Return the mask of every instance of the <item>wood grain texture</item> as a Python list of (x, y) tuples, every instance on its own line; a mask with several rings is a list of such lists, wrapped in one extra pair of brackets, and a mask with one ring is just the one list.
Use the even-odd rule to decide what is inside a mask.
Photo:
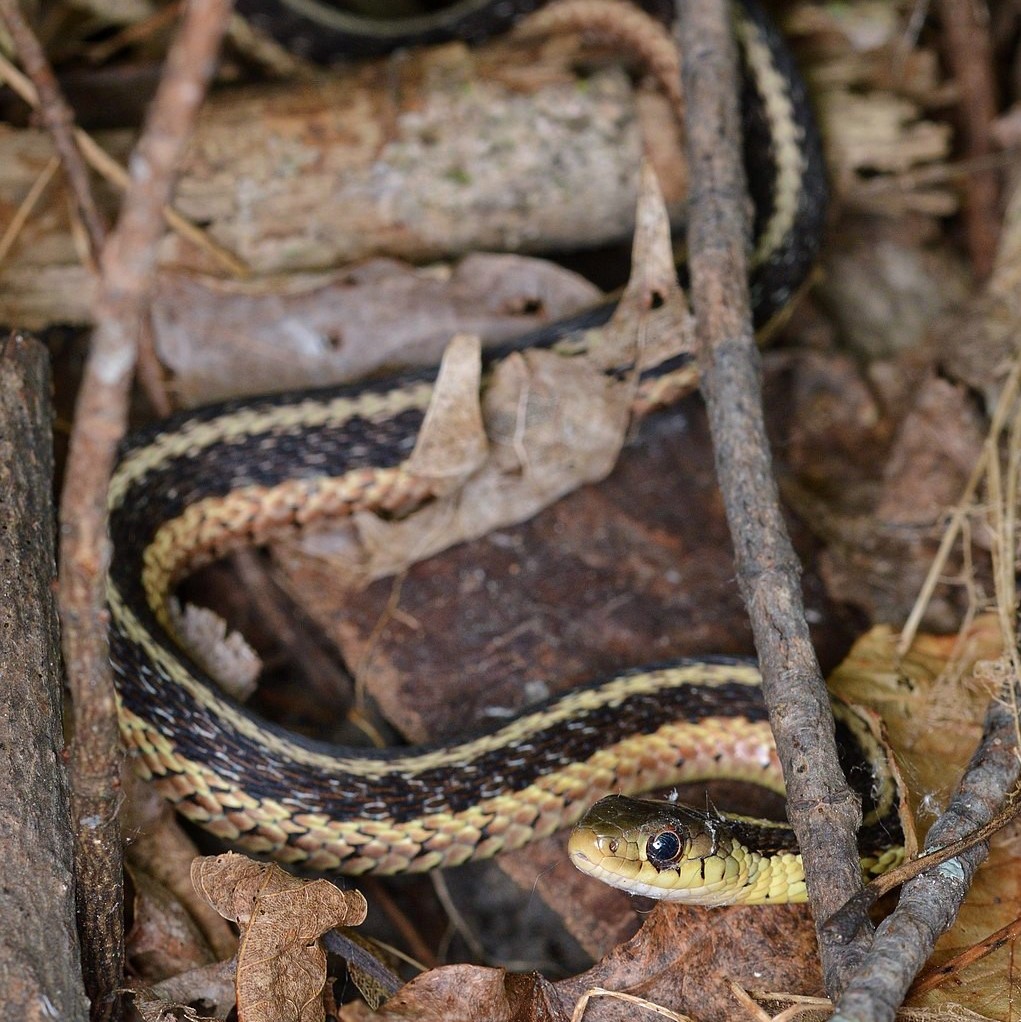
[[(634, 85), (621, 67), (601, 67), (582, 80), (572, 68), (571, 53), (525, 54), (503, 42), (478, 52), (455, 47), (409, 55), (399, 63), (377, 62), (306, 83), (240, 88), (214, 95), (203, 112), (185, 159), (174, 202), (178, 210), (205, 226), (209, 235), (247, 262), (257, 278), (327, 269), (384, 254), (421, 263), (454, 257), (470, 251), (574, 250), (627, 238), (633, 227), (638, 165), (647, 138), (660, 182), (674, 211), (683, 209), (684, 182), (678, 130), (666, 98)], [(52, 322), (89, 322), (95, 283), (79, 262), (64, 209), (52, 185), (0, 274), (0, 320), (36, 328)], [(0, 208), (16, 209), (53, 153), (41, 131), (0, 127)], [(168, 237), (160, 249), (161, 262), (192, 272), (221, 272), (189, 242)], [(116, 158), (124, 160), (130, 139), (120, 131), (100, 138)], [(116, 195), (101, 191), (104, 213), (114, 208)]]
[(0, 341), (0, 701), (6, 710), (0, 717), (0, 848), (4, 873), (0, 888), (0, 919), (5, 920), (0, 945), (0, 1020), (82, 1020), (88, 1017), (74, 916), (74, 888), (68, 790), (61, 723), (62, 682), (58, 626), (53, 591), (55, 571), (50, 389), (47, 351), (31, 338), (15, 336)]

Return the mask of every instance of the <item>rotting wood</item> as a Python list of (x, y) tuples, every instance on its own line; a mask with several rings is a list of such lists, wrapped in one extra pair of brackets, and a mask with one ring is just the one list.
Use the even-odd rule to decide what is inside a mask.
[(14, 335), (0, 341), (0, 700), (5, 708), (0, 720), (0, 848), (5, 879), (0, 888), (0, 917), (5, 923), (0, 943), (0, 1022), (19, 1022), (57, 1018), (77, 1022), (89, 1016), (80, 968), (75, 909), (68, 784), (63, 757), (64, 740), (61, 725), (62, 684), (58, 626), (53, 590), (55, 574), (55, 524), (52, 500), (53, 472), (48, 352), (32, 338)]
[[(476, 52), (455, 46), (412, 54), (397, 63), (370, 64), (294, 88), (291, 84), (232, 90), (213, 97), (202, 116), (176, 191), (175, 208), (208, 226), (208, 234), (249, 263), (257, 275), (320, 270), (384, 253), (419, 263), (480, 250), (530, 251), (581, 248), (630, 237), (644, 137), (656, 139), (651, 155), (667, 199), (675, 211), (683, 207), (684, 182), (678, 130), (667, 100), (632, 83), (620, 67), (597, 68), (580, 86), (567, 52), (540, 50), (526, 68), (520, 49), (505, 42)], [(78, 261), (61, 207), (55, 204), (31, 222), (0, 273), (0, 319), (35, 327), (50, 322), (88, 322), (94, 285)], [(0, 203), (16, 208), (53, 152), (42, 132), (0, 127)], [(188, 243), (168, 237), (161, 250), (162, 261), (180, 269), (222, 273)], [(122, 160), (130, 139), (122, 132), (101, 139)]]

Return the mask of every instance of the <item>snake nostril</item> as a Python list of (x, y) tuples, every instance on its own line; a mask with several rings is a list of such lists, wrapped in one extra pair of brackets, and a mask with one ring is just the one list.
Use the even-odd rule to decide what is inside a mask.
[(617, 839), (611, 839), (609, 842), (608, 847), (610, 854), (614, 855), (618, 852), (619, 843)]

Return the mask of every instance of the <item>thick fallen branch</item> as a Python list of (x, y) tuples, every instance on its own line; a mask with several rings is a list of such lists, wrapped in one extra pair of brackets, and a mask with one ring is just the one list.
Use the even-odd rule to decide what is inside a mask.
[(0, 625), (0, 701), (5, 708), (0, 718), (0, 846), (3, 856), (4, 883), (0, 887), (0, 919), (6, 921), (0, 939), (0, 1021), (9, 1022), (42, 1017), (39, 1007), (48, 1001), (52, 1018), (82, 1022), (88, 1017), (75, 924), (73, 852), (61, 722), (62, 681), (57, 618), (53, 594), (55, 525), (51, 498), (53, 479), (47, 350), (33, 340), (18, 335), (0, 340)]
[(62, 534), (60, 603), (64, 632), (64, 648), (75, 713), (75, 731), (71, 754), (73, 789), (72, 810), (76, 829), (79, 872), (78, 905), (87, 987), (93, 1002), (93, 1019), (110, 1019), (118, 1015), (117, 992), (122, 982), (122, 867), (118, 818), (120, 761), (115, 700), (109, 664), (105, 602), (105, 571), (110, 553), (105, 531), (106, 495), (116, 449), (125, 428), (128, 396), (137, 355), (137, 331), (151, 291), (157, 245), (163, 232), (162, 210), (170, 198), (179, 162), (207, 85), (230, 9), (228, 0), (197, 0), (186, 7), (181, 31), (168, 56), (166, 69), (145, 129), (131, 162), (134, 174), (119, 221), (102, 254), (100, 290), (95, 309), (96, 327), (80, 391), (71, 437), (61, 513)]
[[(580, 87), (569, 54), (505, 40), (479, 50), (433, 49), (409, 53), (398, 62), (375, 62), (305, 83), (232, 89), (210, 99), (187, 155), (174, 208), (208, 225), (208, 234), (247, 263), (257, 276), (320, 270), (384, 254), (414, 261), (430, 261), (482, 250), (527, 252), (582, 248), (627, 238), (633, 230), (637, 172), (646, 138), (653, 139), (657, 175), (675, 212), (683, 208), (684, 178), (678, 131), (667, 99), (633, 85), (621, 67), (597, 68)], [(35, 327), (54, 322), (83, 322), (91, 319), (93, 285), (69, 239), (67, 225), (54, 217), (53, 230), (34, 220), (31, 246), (21, 244), (0, 272), (0, 319)], [(37, 131), (0, 129), (0, 202), (17, 207), (52, 154), (50, 142)], [(222, 272), (193, 242), (169, 238), (161, 246), (162, 261), (179, 269)], [(124, 132), (100, 139), (121, 159), (125, 154)]]
[[(688, 119), (687, 149), (691, 176), (688, 241), (691, 263), (691, 299), (696, 318), (702, 382), (714, 444), (718, 475), (734, 545), (739, 585), (749, 613), (763, 676), (763, 686), (787, 787), (789, 816), (804, 855), (810, 900), (818, 925), (862, 887), (856, 839), (861, 810), (840, 769), (828, 694), (809, 635), (800, 588), (800, 567), (782, 518), (763, 419), (759, 359), (752, 328), (747, 283), (746, 185), (742, 166), (735, 50), (727, 4), (720, 0), (693, 0), (677, 5)], [(868, 945), (867, 933), (842, 947), (819, 932), (826, 989), (835, 994)]]

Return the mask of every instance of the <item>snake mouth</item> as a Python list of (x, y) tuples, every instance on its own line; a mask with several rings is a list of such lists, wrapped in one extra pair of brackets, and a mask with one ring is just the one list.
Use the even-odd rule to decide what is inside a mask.
[(582, 872), (588, 875), (593, 875), (599, 868), (604, 856), (599, 847), (600, 837), (590, 830), (577, 828), (571, 833), (568, 843), (568, 855), (572, 863)]
[[(641, 865), (637, 859), (630, 859), (619, 854), (619, 841), (615, 838), (611, 838), (584, 827), (576, 827), (568, 840), (568, 855), (573, 864), (582, 874), (629, 893), (638, 894), (647, 893), (638, 877)], [(613, 849), (610, 853), (611, 841)]]

